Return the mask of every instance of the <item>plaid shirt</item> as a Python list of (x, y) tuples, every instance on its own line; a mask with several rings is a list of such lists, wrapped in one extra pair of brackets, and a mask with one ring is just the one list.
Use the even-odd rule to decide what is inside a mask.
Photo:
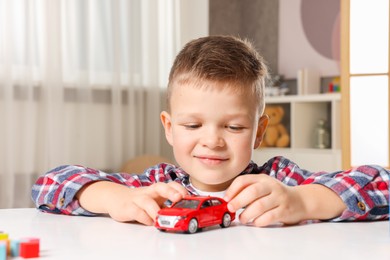
[[(325, 172), (311, 172), (301, 169), (294, 163), (283, 157), (274, 157), (260, 167), (252, 161), (240, 175), (249, 174), (266, 174), (279, 180), (289, 186), (293, 186), (309, 184), (322, 184), (337, 193), (347, 206), (346, 210), (337, 218), (331, 220), (335, 221), (372, 220), (385, 219), (389, 217), (389, 184), (390, 172), (382, 167), (373, 165), (367, 165), (354, 168), (347, 171), (341, 171), (329, 173)], [(85, 185), (91, 182), (102, 180), (115, 182), (133, 188), (150, 185), (157, 182), (168, 182), (175, 181), (181, 183), (191, 194), (197, 194), (189, 181), (189, 175), (180, 168), (170, 164), (162, 163), (145, 170), (144, 174), (113, 173), (109, 174), (98, 170), (80, 166), (60, 166), (48, 172), (37, 180), (32, 189), (32, 197), (38, 209), (48, 212), (71, 215), (84, 215), (88, 216), (97, 215), (83, 209), (75, 197), (76, 193)]]

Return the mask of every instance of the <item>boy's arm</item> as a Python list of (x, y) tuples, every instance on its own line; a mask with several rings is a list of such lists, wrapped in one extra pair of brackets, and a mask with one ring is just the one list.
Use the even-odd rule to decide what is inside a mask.
[(330, 173), (314, 173), (307, 179), (302, 184), (319, 184), (333, 191), (343, 201), (346, 206), (345, 210), (338, 216), (331, 221), (336, 221), (371, 220), (385, 219), (389, 217), (389, 187), (390, 171), (382, 167), (375, 165), (362, 165), (364, 166), (355, 167), (347, 171), (342, 171)]
[(389, 187), (390, 171), (382, 167), (374, 165), (365, 165), (353, 168), (346, 171), (330, 172), (311, 172), (300, 168), (293, 162), (283, 157), (275, 157), (268, 162), (262, 167), (262, 171), (290, 186), (300, 186), (308, 184), (316, 184), (321, 185), (337, 194), (339, 198), (343, 201), (346, 207), (344, 211), (338, 216), (332, 219), (332, 221), (375, 220), (389, 218)]
[(283, 157), (274, 157), (261, 167), (251, 166), (246, 173), (261, 173), (259, 174), (244, 174), (235, 179), (227, 191), (225, 199), (229, 202), (232, 212), (244, 207), (246, 208), (240, 216), (241, 221), (246, 223), (256, 218), (255, 225), (262, 226), (278, 222), (290, 224), (297, 223), (303, 220), (314, 219), (337, 221), (370, 220), (383, 219), (389, 218), (389, 184), (390, 172), (382, 167), (370, 165), (362, 166), (346, 171), (330, 173), (322, 172), (314, 173), (301, 169), (294, 163)]
[(288, 186), (276, 179), (264, 174), (250, 174), (237, 177), (226, 192), (225, 198), (228, 202), (228, 207), (230, 211), (234, 212), (241, 208), (245, 208), (239, 216), (239, 220), (245, 224), (251, 223), (256, 226), (266, 226), (278, 223), (291, 224), (296, 224), (305, 220), (323, 220), (333, 218), (339, 216), (345, 208), (345, 204), (336, 193), (326, 187), (321, 185), (313, 184), (298, 186)]
[[(101, 181), (112, 182), (123, 188), (148, 186), (156, 182), (160, 182), (169, 181), (170, 174), (159, 174), (171, 171), (172, 165), (161, 164), (147, 169), (148, 176), (144, 175), (137, 175), (122, 173), (114, 173), (110, 174), (89, 168), (80, 166), (69, 165), (57, 167), (38, 178), (32, 189), (32, 198), (35, 203), (37, 208), (47, 212), (71, 215), (95, 215), (102, 212), (98, 211), (90, 211), (80, 205), (79, 201), (75, 196), (82, 188)], [(149, 178), (152, 174), (154, 178)]]
[(117, 183), (105, 181), (99, 181), (85, 185), (76, 195), (76, 197), (83, 208), (91, 212), (108, 214), (114, 219), (121, 222), (130, 221), (136, 221), (148, 225), (152, 225), (157, 215), (158, 210), (162, 207), (163, 203), (168, 199), (173, 202), (177, 202), (188, 193), (186, 189), (180, 184), (176, 182), (163, 183), (161, 182), (155, 183), (149, 186), (136, 188), (130, 188)]
[(325, 220), (332, 219), (341, 215), (346, 209), (346, 205), (337, 193), (330, 189), (322, 185), (314, 184), (310, 184), (308, 185), (304, 185), (293, 187), (291, 188), (295, 190), (297, 198), (297, 201), (302, 201), (303, 203), (302, 218), (299, 220)]
[(312, 172), (302, 169), (293, 162), (286, 158), (279, 156), (271, 159), (261, 167), (259, 169), (260, 172), (265, 173), (279, 180), (289, 186), (298, 186), (309, 184), (318, 184), (324, 186), (334, 192), (344, 202), (346, 209), (338, 216), (331, 221), (373, 220), (380, 219), (384, 219), (389, 217), (389, 187), (390, 171), (382, 167), (375, 165), (365, 165), (353, 168), (346, 171), (330, 172)]
[(79, 203), (75, 198), (76, 193), (84, 186), (95, 181), (108, 180), (105, 173), (100, 171), (80, 166), (72, 165), (63, 165), (65, 166), (60, 166), (53, 169), (38, 178), (32, 188), (31, 196), (37, 208), (44, 211), (52, 213), (71, 215), (97, 215), (82, 208)]

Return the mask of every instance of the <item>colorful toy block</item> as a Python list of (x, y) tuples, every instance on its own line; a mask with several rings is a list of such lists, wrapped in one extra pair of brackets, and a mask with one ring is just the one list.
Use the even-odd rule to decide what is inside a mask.
[(6, 260), (7, 258), (7, 246), (6, 242), (2, 241), (0, 241), (0, 260)]
[(19, 256), (20, 248), (20, 242), (21, 241), (13, 239), (15, 240), (11, 240), (10, 247), (10, 251), (11, 251), (10, 253), (12, 257), (17, 257)]
[(9, 236), (8, 233), (1, 232), (0, 235), (0, 240), (7, 240)]
[(10, 242), (8, 233), (0, 232), (0, 242), (3, 242), (5, 245), (6, 249), (6, 253), (9, 254), (10, 250)]
[(39, 257), (39, 249), (40, 251), (39, 244), (39, 240), (35, 240), (37, 239), (33, 240), (21, 240), (19, 246), (20, 248), (19, 255), (24, 258), (32, 258)]
[(19, 239), (9, 239), (7, 233), (0, 231), (0, 260), (8, 260), (7, 255), (12, 257), (33, 258), (39, 257), (40, 247), (40, 239), (35, 237), (27, 237)]

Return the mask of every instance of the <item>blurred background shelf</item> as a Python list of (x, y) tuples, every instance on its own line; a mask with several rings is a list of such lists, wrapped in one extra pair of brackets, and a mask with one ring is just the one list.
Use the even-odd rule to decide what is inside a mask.
[[(283, 123), (290, 135), (290, 146), (287, 148), (276, 148), (266, 147), (255, 150), (253, 156), (253, 160), (259, 164), (261, 164), (274, 156), (282, 155), (296, 162), (300, 167), (315, 171), (333, 171), (341, 169), (341, 120), (340, 116), (341, 102), (341, 97), (340, 93), (333, 93), (331, 94), (301, 95), (291, 95), (271, 97), (266, 97), (266, 104), (271, 105), (280, 105), (284, 108), (285, 112)], [(315, 148), (315, 130), (318, 124), (319, 120), (325, 120), (330, 137), (330, 147), (325, 149)]]

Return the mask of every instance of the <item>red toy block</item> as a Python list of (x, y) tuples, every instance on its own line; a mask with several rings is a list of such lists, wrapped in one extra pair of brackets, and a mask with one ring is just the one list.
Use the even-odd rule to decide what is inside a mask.
[(20, 243), (20, 251), (19, 253), (20, 257), (27, 258), (32, 258), (39, 257), (40, 246), (39, 245), (39, 239), (31, 239), (27, 240), (21, 240)]
[(23, 237), (19, 239), (21, 243), (22, 242), (38, 242), (36, 243), (40, 244), (40, 239), (36, 237)]

